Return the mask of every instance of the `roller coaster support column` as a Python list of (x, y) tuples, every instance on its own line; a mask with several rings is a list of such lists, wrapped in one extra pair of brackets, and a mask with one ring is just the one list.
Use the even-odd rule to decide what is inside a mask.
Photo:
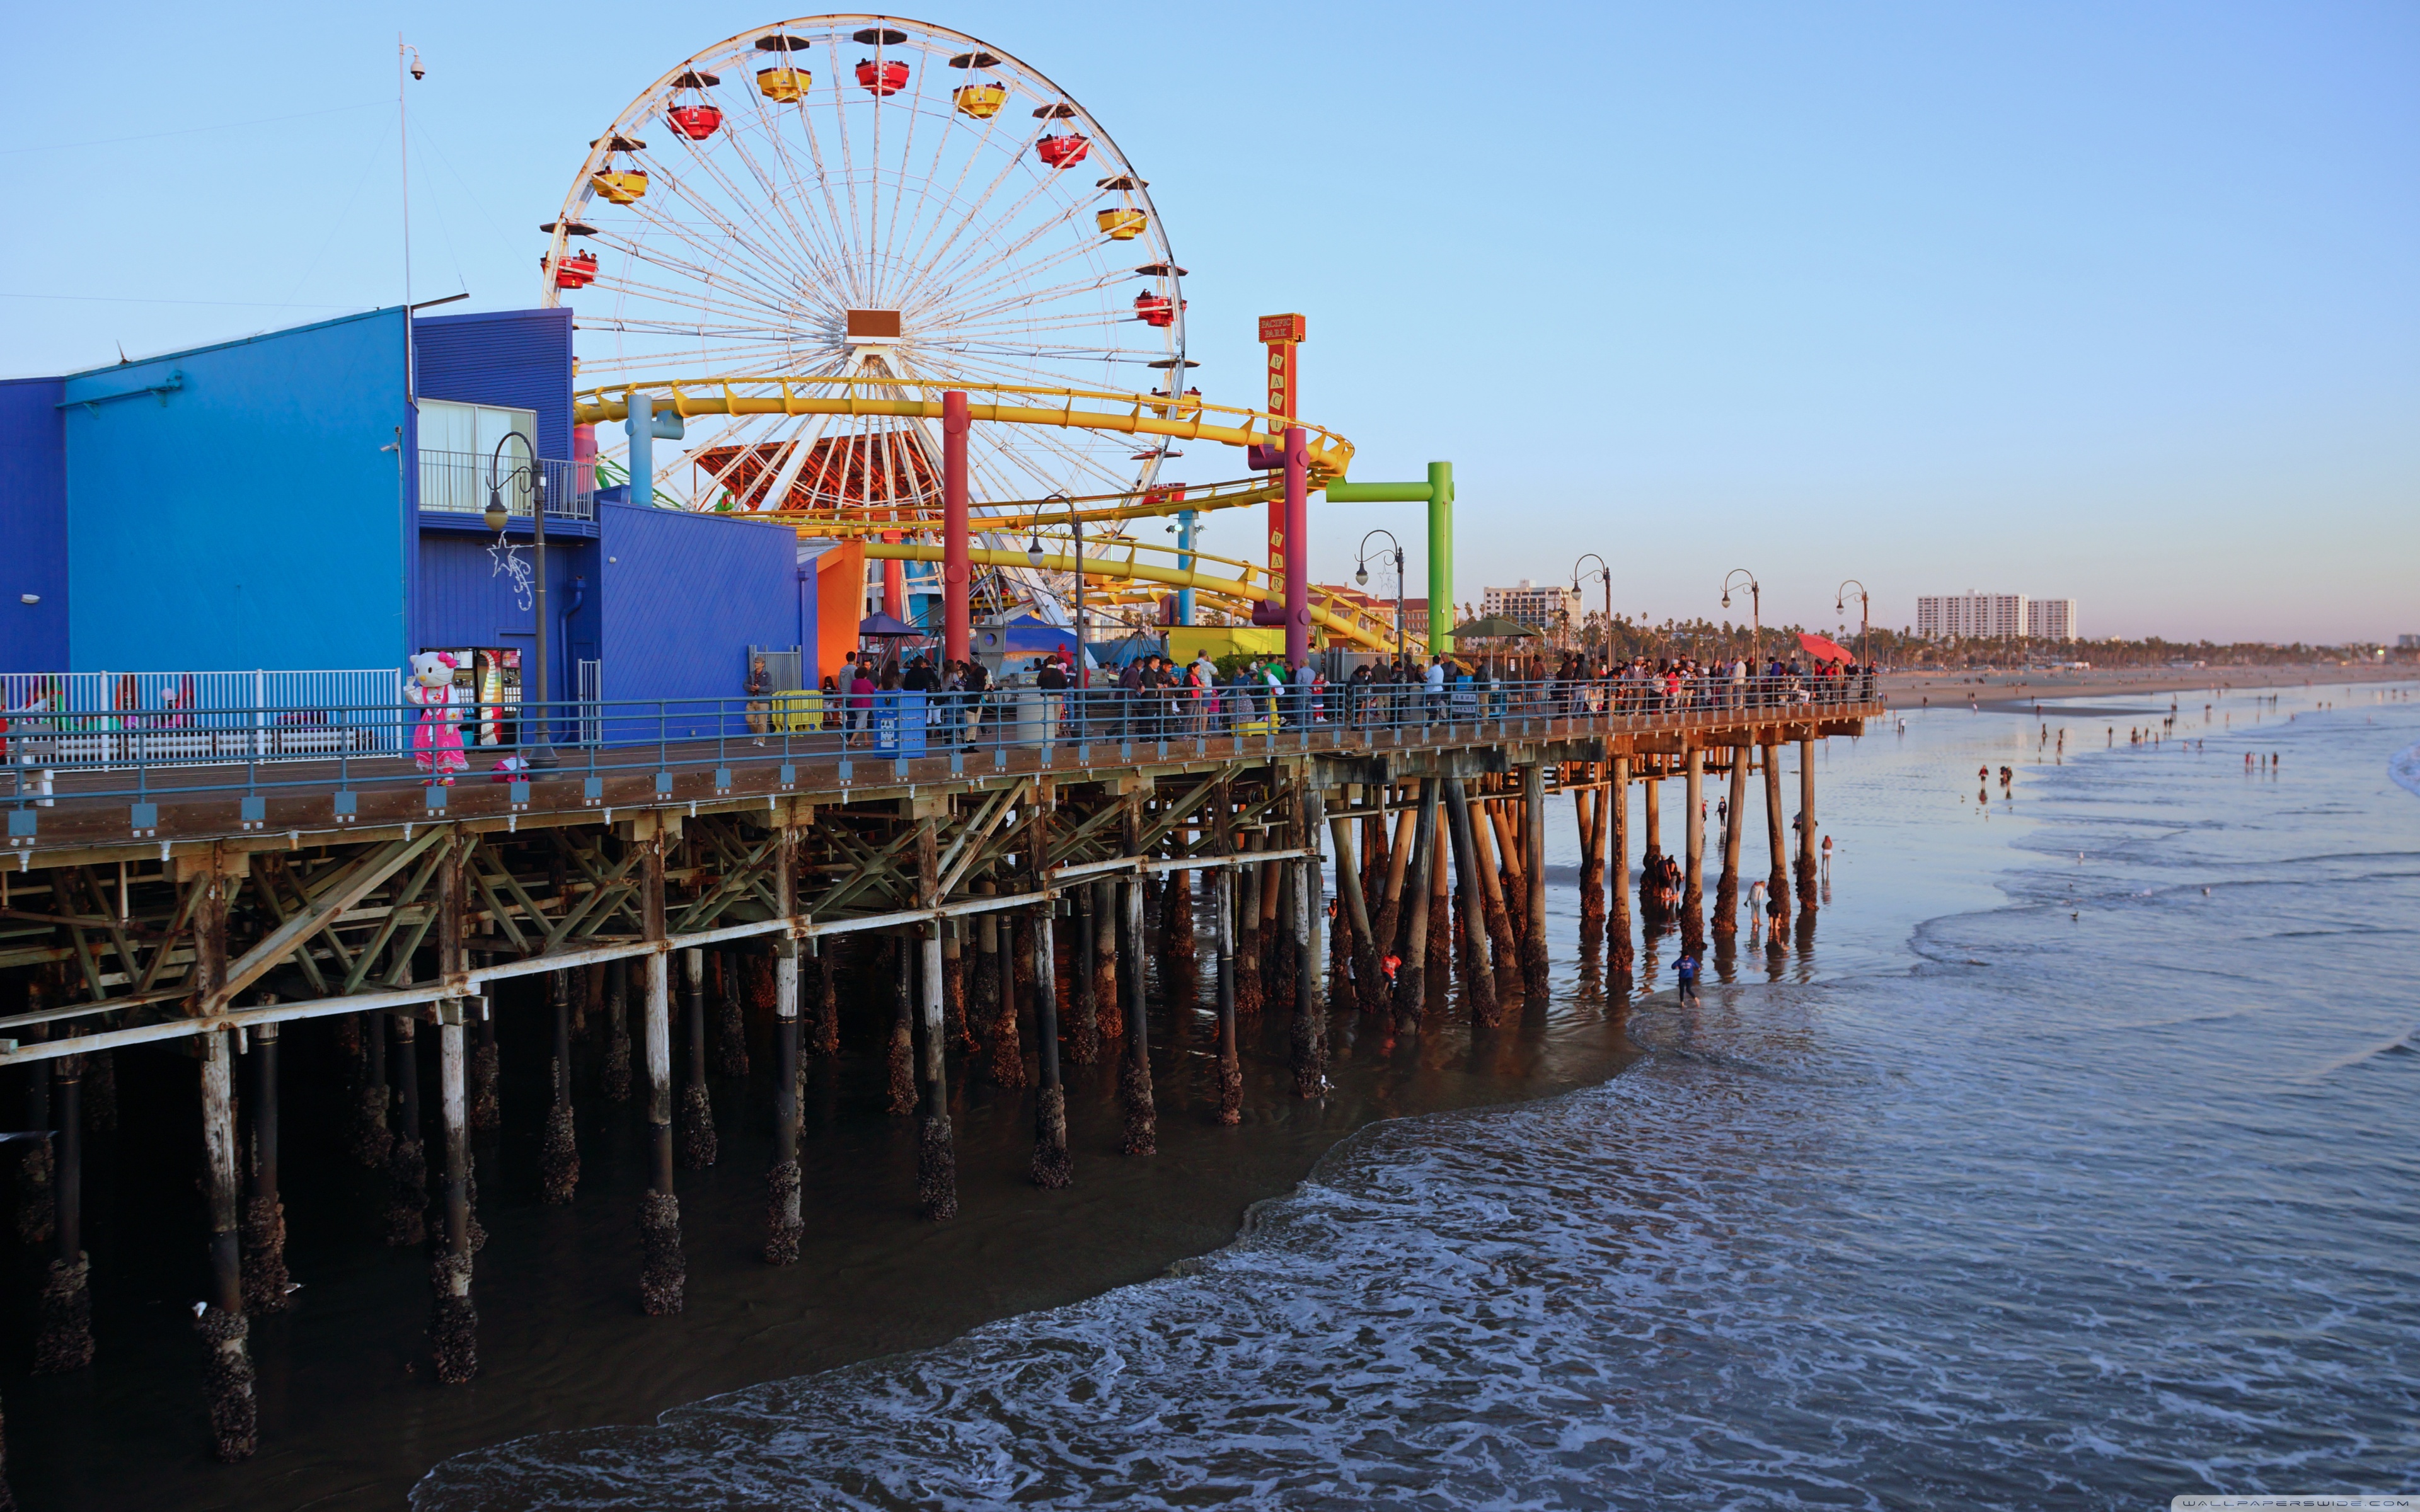
[(628, 503), (642, 507), (651, 506), (653, 475), (652, 442), (656, 440), (683, 440), (685, 432), (684, 420), (677, 412), (655, 413), (653, 396), (633, 392), (627, 396), (628, 413), (624, 424), (628, 440)]
[(945, 629), (944, 656), (951, 660), (964, 662), (970, 656), (970, 582), (967, 443), (969, 426), (967, 393), (948, 390), (943, 393), (943, 595)]
[[(1194, 566), (1194, 533), (1197, 512), (1189, 509), (1177, 514), (1178, 542), (1178, 565), (1180, 570), (1190, 572)], [(1189, 626), (1194, 624), (1195, 601), (1193, 589), (1187, 587), (1178, 591), (1176, 619), (1177, 625)]]
[(1453, 542), (1452, 509), (1455, 490), (1450, 461), (1430, 462), (1426, 483), (1356, 483), (1339, 480), (1326, 484), (1324, 490), (1329, 502), (1423, 502), (1428, 504), (1429, 643), (1432, 655), (1443, 655), (1452, 650)]
[(1285, 576), (1285, 622), (1286, 654), (1290, 669), (1307, 666), (1310, 651), (1310, 614), (1307, 507), (1308, 483), (1308, 432), (1295, 425), (1284, 431)]

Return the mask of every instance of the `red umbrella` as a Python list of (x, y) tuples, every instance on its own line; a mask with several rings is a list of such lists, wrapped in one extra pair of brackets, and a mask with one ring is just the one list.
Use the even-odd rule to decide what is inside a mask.
[(1852, 653), (1829, 639), (1814, 634), (1801, 633), (1798, 638), (1801, 648), (1814, 657), (1820, 660), (1846, 663), (1854, 659)]

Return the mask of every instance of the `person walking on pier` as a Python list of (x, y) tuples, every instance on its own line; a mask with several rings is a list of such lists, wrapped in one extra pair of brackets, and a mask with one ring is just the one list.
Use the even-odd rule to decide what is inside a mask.
[(762, 747), (768, 727), (772, 686), (765, 657), (758, 656), (753, 658), (743, 687), (746, 701), (746, 722), (754, 745)]

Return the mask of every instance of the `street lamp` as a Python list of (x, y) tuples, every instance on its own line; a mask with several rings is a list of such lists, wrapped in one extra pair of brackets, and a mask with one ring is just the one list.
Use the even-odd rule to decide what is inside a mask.
[(1724, 580), (1721, 603), (1726, 609), (1731, 606), (1730, 589), (1735, 579), (1745, 578), (1751, 594), (1752, 619), (1751, 667), (1761, 669), (1761, 586), (1753, 575), (1744, 568), (1732, 570)]
[[(1074, 622), (1076, 637), (1076, 686), (1080, 690), (1085, 687), (1086, 649), (1083, 560), (1080, 517), (1077, 501), (1062, 490), (1049, 495), (1041, 502), (1063, 501), (1068, 506), (1075, 562)], [(1037, 517), (1036, 528), (1030, 539), (1027, 554), (1030, 564), (1038, 569), (1044, 561), (1046, 553), (1039, 540)]]
[[(1573, 583), (1574, 591), (1577, 594), (1584, 578), (1592, 577), (1602, 579), (1605, 594), (1605, 616), (1604, 630), (1607, 643), (1607, 664), (1611, 659), (1611, 629), (1610, 589), (1611, 574), (1609, 565), (1598, 553), (1590, 552), (1575, 561)], [(1592, 559), (1599, 563), (1597, 571), (1583, 575), (1580, 570), (1580, 564)]]
[(1367, 570), (1369, 540), (1374, 536), (1386, 536), (1391, 548), (1391, 557), (1396, 578), (1396, 623), (1398, 645), (1397, 664), (1399, 669), (1405, 665), (1406, 657), (1404, 597), (1404, 552), (1398, 540), (1388, 531), (1382, 528), (1368, 532), (1357, 551), (1356, 584), (1366, 587), (1369, 576)]
[(1860, 633), (1859, 661), (1870, 676), (1871, 668), (1869, 639), (1869, 596), (1864, 584), (1858, 579), (1844, 579), (1836, 594), (1836, 612), (1844, 612), (1846, 591), (1852, 584), (1857, 589), (1861, 606), (1860, 612), (1861, 625)]
[[(500, 491), (504, 481), (526, 476), (531, 489), (535, 586), (535, 704), (539, 710), (535, 743), (529, 743), (524, 730), (525, 760), (532, 770), (553, 770), (557, 761), (551, 746), (547, 568), (544, 521), (547, 501), (545, 471), (531, 439), (517, 429), (499, 439), (489, 459), (489, 500), (484, 518), (488, 527), (502, 535), (510, 517)], [(507, 443), (519, 438), (528, 455), (528, 462), (499, 478), (500, 455)]]

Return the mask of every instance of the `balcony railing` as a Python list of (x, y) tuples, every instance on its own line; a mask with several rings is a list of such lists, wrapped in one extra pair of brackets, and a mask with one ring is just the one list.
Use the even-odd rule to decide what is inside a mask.
[[(489, 499), (490, 458), (488, 455), (421, 449), (419, 453), (419, 506), (423, 511), (476, 516), (485, 513)], [(540, 459), (546, 477), (549, 517), (590, 521), (595, 520), (595, 465), (556, 459)], [(511, 517), (526, 521), (531, 516), (531, 487), (526, 464), (508, 454), (495, 471), (499, 491)]]

